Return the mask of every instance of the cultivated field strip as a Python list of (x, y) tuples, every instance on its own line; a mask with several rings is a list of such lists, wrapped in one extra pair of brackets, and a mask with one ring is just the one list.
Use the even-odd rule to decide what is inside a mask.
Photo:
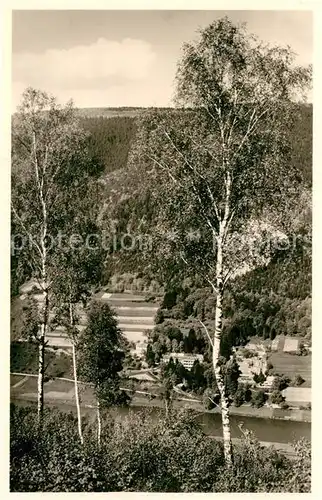
[[(154, 320), (158, 307), (155, 303), (150, 303), (145, 301), (143, 296), (126, 293), (123, 294), (119, 293), (112, 294), (108, 293), (98, 293), (96, 298), (109, 304), (117, 315), (119, 326), (128, 341), (136, 343), (144, 342), (146, 339), (146, 332), (153, 329), (155, 324)], [(63, 327), (58, 327), (47, 334), (47, 341), (49, 346), (64, 347), (71, 347), (71, 342), (66, 336)], [(86, 323), (86, 314), (79, 308), (78, 315), (79, 323), (77, 326), (79, 330), (85, 329)], [(54, 317), (51, 314), (51, 319)]]
[(138, 343), (146, 341), (146, 331), (154, 329), (154, 320), (158, 307), (153, 303), (144, 302), (144, 298), (137, 295), (127, 294), (111, 294), (109, 297), (108, 302), (114, 310), (118, 317), (119, 325), (125, 336), (130, 342)]

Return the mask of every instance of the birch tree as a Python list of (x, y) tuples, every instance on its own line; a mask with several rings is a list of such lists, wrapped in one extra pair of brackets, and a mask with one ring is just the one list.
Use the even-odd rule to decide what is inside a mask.
[(29, 277), (37, 280), (43, 297), (40, 309), (40, 328), (37, 340), (39, 351), (38, 382), (38, 419), (41, 424), (44, 402), (44, 356), (48, 329), (50, 325), (51, 295), (51, 287), (54, 276), (55, 260), (59, 251), (59, 234), (64, 230), (62, 222), (69, 205), (66, 193), (77, 184), (77, 176), (87, 169), (87, 173), (96, 166), (88, 161), (86, 133), (79, 127), (71, 102), (64, 107), (59, 106), (54, 98), (38, 90), (27, 88), (23, 95), (21, 106), (13, 117), (12, 132), (12, 215), (15, 229), (19, 228), (19, 234), (12, 234), (13, 242), (18, 243), (24, 258), (24, 266)]
[[(92, 296), (95, 286), (99, 286), (104, 256), (104, 251), (101, 244), (101, 234), (97, 221), (99, 211), (100, 189), (97, 178), (102, 167), (98, 162), (94, 168), (86, 169), (78, 173), (73, 182), (72, 177), (68, 181), (69, 190), (65, 192), (66, 199), (64, 204), (66, 208), (59, 221), (59, 225), (67, 236), (60, 246), (56, 256), (52, 272), (53, 277), (52, 288), (52, 303), (54, 311), (54, 323), (64, 327), (66, 335), (70, 339), (72, 346), (73, 374), (74, 378), (75, 398), (78, 422), (78, 431), (81, 443), (83, 443), (77, 362), (77, 349), (80, 336), (80, 320), (86, 323), (86, 314), (85, 309)], [(70, 176), (75, 176), (73, 171)]]
[(159, 267), (171, 269), (180, 261), (192, 272), (197, 271), (210, 286), (216, 298), (216, 317), (213, 332), (204, 325), (211, 341), (213, 367), (220, 395), (225, 457), (228, 466), (232, 465), (232, 451), (228, 400), (219, 361), (223, 326), (223, 304), (225, 287), (231, 278), (255, 263), (259, 257), (265, 258), (257, 244), (275, 230), (275, 221), (282, 219), (273, 215), (283, 211), (286, 201), (295, 200), (301, 174), (289, 163), (290, 151), (284, 127), (291, 127), (295, 109), (294, 100), (304, 98), (312, 70), (296, 66), (295, 56), (289, 48), (271, 47), (262, 43), (253, 36), (247, 34), (245, 25), (235, 26), (226, 17), (214, 22), (200, 32), (197, 41), (184, 45), (176, 76), (176, 109), (168, 111), (154, 110), (139, 119), (137, 139), (130, 157), (129, 168), (137, 171), (142, 185), (137, 189), (149, 194), (154, 214), (147, 223), (154, 233), (153, 258), (148, 262), (157, 262)]
[(79, 249), (73, 249), (67, 249), (60, 255), (58, 263), (59, 265), (57, 276), (53, 283), (52, 290), (54, 313), (54, 319), (53, 323), (64, 327), (66, 335), (70, 339), (72, 346), (72, 359), (76, 409), (77, 413), (78, 431), (81, 444), (83, 444), (82, 424), (78, 378), (77, 355), (78, 345), (81, 335), (81, 330), (85, 326), (80, 324), (82, 319), (86, 322), (86, 316), (85, 307), (92, 294), (92, 287), (99, 282), (101, 263), (100, 255), (102, 249), (90, 250), (85, 248)]

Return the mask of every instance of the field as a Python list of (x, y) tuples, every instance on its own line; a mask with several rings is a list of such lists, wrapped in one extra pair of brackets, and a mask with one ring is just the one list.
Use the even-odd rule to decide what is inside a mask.
[(295, 377), (296, 375), (300, 375), (305, 381), (301, 387), (311, 387), (311, 355), (303, 356), (292, 355), (292, 354), (281, 352), (275, 352), (270, 355), (270, 361), (273, 365), (273, 373), (283, 374), (287, 376), (291, 379)]
[[(29, 376), (23, 378), (23, 383), (21, 384), (17, 387), (13, 387), (11, 386), (11, 396), (15, 396), (23, 394), (28, 394), (30, 393), (37, 395), (37, 377), (33, 377)], [(13, 380), (12, 379), (12, 374), (10, 378), (11, 384), (12, 384)]]
[(10, 378), (10, 386), (14, 386), (14, 385), (19, 383), (26, 377), (19, 375), (12, 375), (11, 373)]
[[(26, 342), (11, 342), (10, 365), (10, 372), (27, 373), (37, 373), (38, 367), (38, 350), (37, 345)], [(64, 376), (67, 377), (72, 374), (71, 359), (67, 354), (57, 349), (45, 349), (45, 364), (47, 368), (44, 374), (48, 377), (60, 377)]]

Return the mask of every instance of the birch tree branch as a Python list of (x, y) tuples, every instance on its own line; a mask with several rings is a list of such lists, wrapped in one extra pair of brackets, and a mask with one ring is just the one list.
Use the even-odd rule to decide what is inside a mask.
[(11, 203), (11, 207), (13, 211), (15, 217), (25, 233), (28, 237), (32, 243), (38, 251), (41, 257), (42, 257), (42, 252), (38, 244), (34, 239), (31, 233), (28, 231), (21, 218), (18, 214), (12, 202)]
[(206, 333), (210, 344), (213, 349), (213, 343), (208, 330), (204, 323), (199, 319), (198, 320), (200, 324), (201, 324), (204, 329)]

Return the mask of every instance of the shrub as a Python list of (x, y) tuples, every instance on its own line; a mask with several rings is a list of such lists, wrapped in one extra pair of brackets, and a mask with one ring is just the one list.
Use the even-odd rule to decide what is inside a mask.
[(303, 342), (301, 341), (298, 346), (298, 350), (297, 350), (296, 354), (300, 356), (305, 356), (309, 354), (309, 352), (307, 348), (305, 347)]
[(265, 382), (266, 378), (262, 371), (259, 372), (261, 373), (253, 375), (253, 380), (254, 380), (256, 384), (263, 384), (261, 383)]
[(23, 408), (12, 405), (10, 413), (10, 490), (16, 492), (142, 492), (249, 492), (309, 492), (311, 457), (309, 443), (303, 440), (295, 445), (296, 455), (294, 460), (290, 460), (275, 450), (261, 446), (251, 433), (244, 431), (242, 441), (233, 448), (234, 462), (231, 469), (225, 467), (222, 444), (204, 435), (201, 427), (196, 420), (196, 413), (191, 410), (170, 411), (166, 420), (161, 411), (156, 419), (148, 409), (138, 412), (130, 412), (126, 417), (114, 419), (111, 413), (102, 415), (102, 431), (100, 448), (96, 442), (96, 427), (91, 419), (83, 419), (84, 445), (80, 444), (77, 432), (77, 422), (74, 415), (45, 409), (42, 434), (38, 433), (35, 408)]
[(156, 324), (160, 324), (164, 322), (164, 316), (163, 312), (161, 308), (159, 308), (156, 313), (155, 318), (155, 322)]
[(301, 375), (297, 374), (291, 382), (291, 385), (294, 386), (298, 386), (302, 385), (305, 381), (301, 376)]
[(283, 375), (281, 376), (276, 376), (272, 385), (272, 389), (274, 390), (281, 391), (288, 387), (290, 380), (288, 376)]
[(251, 358), (255, 356), (255, 353), (250, 350), (246, 348), (242, 348), (241, 350), (240, 348), (240, 354), (246, 359), (247, 359)]
[(233, 402), (236, 407), (238, 407), (242, 405), (245, 401), (245, 391), (244, 387), (240, 386), (239, 386), (236, 392), (235, 391)]
[(252, 398), (252, 392), (249, 385), (247, 384), (243, 387), (245, 387), (245, 402), (250, 402)]
[(267, 400), (267, 396), (264, 391), (260, 390), (258, 391), (254, 391), (252, 394), (252, 396), (251, 403), (253, 407), (259, 408), (263, 406)]
[(280, 391), (279, 391), (276, 390), (271, 393), (270, 398), (272, 404), (279, 404), (283, 403), (285, 399), (282, 395)]

